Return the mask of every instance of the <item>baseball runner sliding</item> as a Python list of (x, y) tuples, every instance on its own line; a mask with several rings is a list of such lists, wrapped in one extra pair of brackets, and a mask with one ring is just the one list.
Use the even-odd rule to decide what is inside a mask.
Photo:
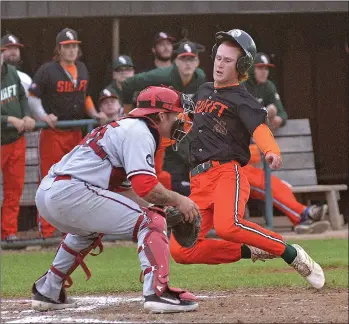
[[(196, 263), (215, 264), (235, 262), (243, 258), (262, 260), (280, 257), (290, 265), (314, 287), (318, 289), (322, 288), (325, 282), (323, 270), (300, 246), (287, 244), (281, 236), (254, 223), (243, 219), (246, 204), (249, 198), (250, 186), (242, 168), (250, 161), (249, 143), (252, 137), (272, 169), (280, 169), (282, 162), (279, 148), (266, 123), (267, 111), (240, 83), (248, 77), (247, 73), (253, 62), (257, 47), (250, 35), (240, 29), (234, 29), (227, 32), (217, 32), (216, 42), (211, 53), (214, 59), (213, 82), (203, 84), (193, 98), (196, 103), (190, 147), (191, 177), (191, 198), (199, 206), (202, 219), (202, 224), (198, 241), (194, 247), (186, 248), (177, 243), (172, 235), (170, 242), (171, 254), (178, 263)], [(206, 234), (214, 227), (221, 240), (206, 239)]]

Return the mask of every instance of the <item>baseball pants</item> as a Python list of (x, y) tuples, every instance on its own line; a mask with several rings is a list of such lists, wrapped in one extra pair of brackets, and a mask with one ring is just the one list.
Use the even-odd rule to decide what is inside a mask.
[(1, 145), (1, 165), (3, 180), (3, 202), (1, 210), (1, 236), (2, 240), (11, 235), (16, 235), (18, 228), (18, 224), (19, 204), (23, 189), (25, 178), (25, 166), (26, 144), (25, 137), (23, 136), (13, 143)]
[[(190, 248), (185, 248), (181, 247), (171, 234), (170, 244), (171, 254), (175, 261), (179, 263), (199, 263), (210, 264), (229, 263), (237, 261), (241, 258), (241, 244), (251, 245), (278, 256), (282, 255), (286, 248), (286, 244), (281, 236), (252, 222), (243, 219), (246, 204), (248, 200), (250, 191), (249, 183), (240, 166), (237, 162), (233, 161), (223, 164), (212, 160), (213, 167), (204, 172), (191, 177), (191, 193), (190, 197), (199, 207), (202, 218), (202, 225), (198, 241), (194, 247)], [(222, 240), (206, 239), (205, 236), (214, 226), (216, 233)]]
[[(290, 186), (275, 176), (271, 175), (271, 185), (273, 200), (273, 205), (287, 216), (293, 225), (298, 225), (301, 219), (301, 215), (306, 208), (306, 206), (298, 202), (295, 197)], [(265, 201), (265, 181), (264, 170), (253, 166), (249, 164), (243, 167), (243, 172), (247, 178), (250, 185), (250, 198), (262, 200)]]
[[(147, 224), (150, 220), (145, 216), (139, 226), (139, 231), (134, 230), (142, 212), (139, 206), (131, 200), (114, 192), (102, 189), (76, 179), (54, 181), (55, 178), (47, 176), (41, 183), (36, 195), (36, 202), (39, 212), (45, 219), (59, 230), (67, 234), (64, 240), (64, 244), (74, 251), (79, 252), (89, 247), (94, 240), (102, 233), (115, 235), (116, 239), (133, 239), (138, 241), (138, 249), (142, 246), (145, 237), (149, 231)], [(56, 301), (62, 288), (62, 278), (50, 270), (45, 275), (36, 281), (36, 288), (42, 294)], [(59, 272), (66, 273), (72, 267), (76, 259), (71, 253), (60, 247), (52, 264)], [(153, 271), (144, 275), (143, 294), (145, 296), (155, 293), (152, 287)], [(140, 260), (142, 270), (148, 269), (151, 265), (143, 249), (138, 255)]]
[[(47, 174), (52, 165), (60, 161), (63, 156), (68, 153), (77, 145), (81, 142), (82, 138), (82, 134), (81, 130), (71, 130), (49, 129), (42, 129), (40, 132), (40, 136), (38, 150), (38, 154), (40, 158), (39, 163), (39, 181), (41, 181)], [(42, 217), (40, 217), (45, 215), (38, 214), (38, 225), (41, 236), (46, 237), (51, 237), (56, 228), (49, 223)]]

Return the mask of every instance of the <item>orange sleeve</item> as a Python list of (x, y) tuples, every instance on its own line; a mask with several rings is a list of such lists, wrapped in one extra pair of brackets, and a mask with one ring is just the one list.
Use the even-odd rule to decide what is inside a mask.
[(264, 155), (268, 153), (269, 152), (276, 154), (279, 156), (281, 156), (280, 150), (278, 145), (276, 142), (274, 137), (269, 128), (266, 124), (260, 124), (255, 130), (253, 133), (253, 139), (257, 145), (259, 149), (263, 152)]
[(87, 110), (94, 109), (95, 107), (91, 97), (89, 96), (87, 96), (85, 100), (85, 109)]
[(166, 137), (162, 137), (161, 140), (160, 145), (158, 149), (155, 154), (155, 170), (157, 175), (162, 171), (162, 167), (164, 163), (165, 150), (175, 142), (175, 140), (171, 140), (171, 139)]
[(156, 174), (158, 175), (162, 170), (164, 157), (166, 148), (172, 145), (175, 141), (176, 140), (172, 140), (169, 138), (162, 137), (159, 148), (158, 149), (156, 152), (155, 157), (155, 166)]
[(252, 164), (259, 164), (261, 161), (261, 157), (260, 152), (257, 145), (255, 144), (250, 144), (249, 148), (250, 150), (251, 157), (249, 163)]
[(162, 171), (164, 155), (165, 151), (165, 148), (163, 148), (159, 147), (161, 148), (157, 150), (155, 154), (155, 169), (157, 176)]

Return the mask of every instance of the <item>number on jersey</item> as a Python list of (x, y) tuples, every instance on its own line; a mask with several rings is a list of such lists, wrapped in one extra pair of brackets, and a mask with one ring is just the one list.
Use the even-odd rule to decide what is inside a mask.
[(119, 124), (115, 121), (114, 121), (110, 123), (102, 126), (100, 126), (94, 129), (84, 137), (84, 138), (80, 143), (80, 145), (85, 146), (89, 146), (95, 153), (97, 155), (102, 159), (103, 159), (107, 158), (107, 154), (103, 149), (101, 146), (99, 146), (97, 142), (101, 139), (102, 139), (107, 129), (108, 124), (114, 128), (119, 126)]

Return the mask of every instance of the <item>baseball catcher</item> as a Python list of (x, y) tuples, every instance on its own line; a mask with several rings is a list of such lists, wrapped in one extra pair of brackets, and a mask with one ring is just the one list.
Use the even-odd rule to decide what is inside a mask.
[[(200, 222), (198, 207), (192, 200), (175, 192), (166, 189), (159, 183), (155, 173), (154, 156), (162, 137), (168, 137), (180, 142), (184, 133), (175, 132), (181, 122), (176, 116), (184, 111), (180, 96), (176, 91), (163, 87), (149, 87), (141, 92), (137, 99), (137, 107), (125, 118), (96, 128), (85, 137), (83, 141), (51, 168), (48, 175), (41, 182), (36, 195), (36, 204), (40, 213), (50, 223), (67, 234), (61, 244), (49, 270), (35, 282), (32, 288), (32, 308), (40, 311), (61, 309), (75, 306), (67, 297), (64, 289), (72, 284), (70, 275), (80, 265), (89, 279), (91, 274), (83, 259), (97, 247), (102, 251), (102, 236), (106, 234), (131, 238), (138, 243), (138, 254), (144, 280), (143, 285), (144, 307), (146, 311), (155, 313), (192, 311), (198, 307), (196, 297), (187, 291), (169, 286), (169, 262), (170, 256), (167, 233), (167, 220), (171, 223), (172, 229), (180, 243), (186, 247), (195, 244)], [(137, 203), (136, 196), (147, 204)], [(175, 206), (164, 208), (155, 207), (156, 205)]]

